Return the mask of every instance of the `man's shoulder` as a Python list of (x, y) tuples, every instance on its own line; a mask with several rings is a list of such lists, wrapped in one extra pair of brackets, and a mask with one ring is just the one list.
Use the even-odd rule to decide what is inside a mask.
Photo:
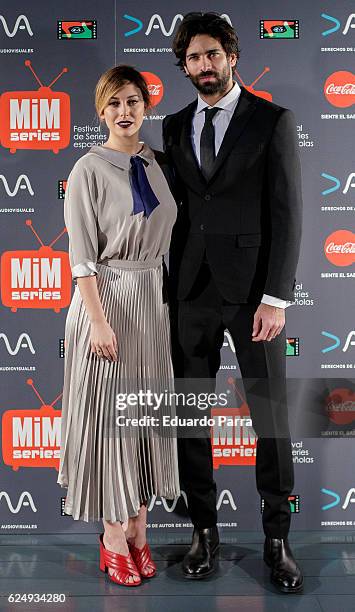
[(183, 108), (175, 113), (170, 114), (166, 115), (163, 121), (164, 128), (168, 127), (177, 126), (182, 123), (187, 116), (191, 113), (198, 102), (195, 100), (187, 105)]
[(289, 109), (269, 100), (245, 90), (245, 95), (251, 102), (257, 98), (258, 106), (259, 110), (263, 110), (272, 113), (278, 114), (281, 112), (289, 110)]
[(276, 118), (285, 113), (291, 113), (290, 109), (280, 105), (274, 102), (256, 95), (246, 90), (244, 95), (251, 101), (256, 98), (258, 103), (257, 106), (258, 111), (266, 113), (270, 118), (274, 116)]

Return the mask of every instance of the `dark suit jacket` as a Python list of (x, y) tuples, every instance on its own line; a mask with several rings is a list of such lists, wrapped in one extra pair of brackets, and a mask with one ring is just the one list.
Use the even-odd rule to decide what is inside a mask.
[(178, 218), (174, 227), (169, 259), (170, 278), (177, 299), (186, 299), (198, 272), (205, 253), (215, 282), (222, 296), (233, 303), (260, 302), (263, 293), (291, 301), (294, 297), (295, 275), (300, 249), (302, 200), (301, 191), (301, 175), (295, 122), (291, 111), (254, 95), (242, 88), (238, 103), (219, 150), (210, 179), (205, 181), (192, 148), (191, 137), (192, 120), (197, 100), (178, 112), (165, 118), (163, 124), (164, 150), (174, 175), (174, 193), (178, 206)]

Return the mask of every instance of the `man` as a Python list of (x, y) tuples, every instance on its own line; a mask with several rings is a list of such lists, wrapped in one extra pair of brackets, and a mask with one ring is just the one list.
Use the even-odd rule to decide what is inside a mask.
[[(271, 568), (271, 580), (282, 592), (296, 592), (302, 588), (303, 577), (289, 546), (290, 508), (288, 498), (295, 483), (286, 403), (281, 400), (285, 382), (285, 308), (294, 297), (295, 273), (299, 255), (301, 228), (301, 179), (294, 119), (291, 111), (254, 95), (233, 81), (233, 72), (239, 57), (238, 38), (233, 28), (216, 13), (189, 13), (182, 21), (173, 41), (173, 49), (180, 67), (198, 91), (197, 99), (182, 110), (165, 118), (163, 125), (164, 149), (175, 176), (175, 185), (179, 210), (170, 252), (169, 265), (171, 282), (177, 305), (177, 325), (173, 332), (173, 354), (175, 375), (191, 379), (215, 379), (220, 365), (220, 352), (226, 327), (233, 339), (244, 385), (255, 379), (261, 383), (262, 393), (249, 388), (247, 396), (254, 429), (258, 437), (256, 465), (257, 489), (263, 498), (264, 560)], [(210, 437), (179, 438), (179, 465), (182, 483), (187, 495), (189, 513), (194, 526), (192, 545), (183, 562), (183, 573), (188, 578), (203, 578), (215, 571), (219, 543), (216, 509), (216, 487), (214, 483)]]

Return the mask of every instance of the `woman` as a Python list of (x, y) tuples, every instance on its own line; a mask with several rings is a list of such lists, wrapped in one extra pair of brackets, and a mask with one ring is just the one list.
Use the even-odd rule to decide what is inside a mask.
[[(149, 389), (151, 379), (163, 389), (172, 389), (173, 372), (171, 363), (168, 306), (163, 297), (163, 273), (162, 256), (168, 252), (172, 228), (176, 218), (176, 206), (163, 173), (148, 145), (139, 141), (139, 132), (150, 103), (147, 85), (141, 74), (131, 67), (120, 65), (105, 72), (97, 82), (94, 104), (101, 121), (105, 121), (110, 132), (108, 140), (101, 146), (96, 145), (76, 162), (68, 178), (64, 207), (64, 217), (69, 236), (69, 255), (72, 275), (76, 285), (66, 321), (65, 336), (65, 357), (60, 468), (57, 482), (68, 489), (64, 511), (76, 520), (93, 521), (103, 519), (104, 531), (100, 536), (100, 569), (108, 571), (112, 581), (131, 587), (140, 584), (141, 577), (150, 578), (157, 572), (146, 539), (147, 500), (152, 494), (173, 499), (180, 494), (177, 463), (176, 438), (162, 434), (162, 428), (148, 425), (117, 427), (117, 417), (160, 416), (150, 405), (129, 406), (123, 412), (121, 404), (126, 392)], [(122, 522), (129, 523), (124, 533)]]

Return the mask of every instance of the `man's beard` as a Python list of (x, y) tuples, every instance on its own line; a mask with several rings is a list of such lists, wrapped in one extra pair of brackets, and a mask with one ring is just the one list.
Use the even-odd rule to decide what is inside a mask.
[[(230, 78), (230, 67), (227, 65), (225, 69), (219, 74), (212, 71), (208, 71), (195, 77), (195, 76), (188, 75), (192, 82), (201, 94), (207, 95), (211, 95), (219, 93), (223, 93), (226, 89)], [(201, 82), (200, 79), (201, 76), (211, 76), (215, 77), (214, 81), (208, 82)]]

